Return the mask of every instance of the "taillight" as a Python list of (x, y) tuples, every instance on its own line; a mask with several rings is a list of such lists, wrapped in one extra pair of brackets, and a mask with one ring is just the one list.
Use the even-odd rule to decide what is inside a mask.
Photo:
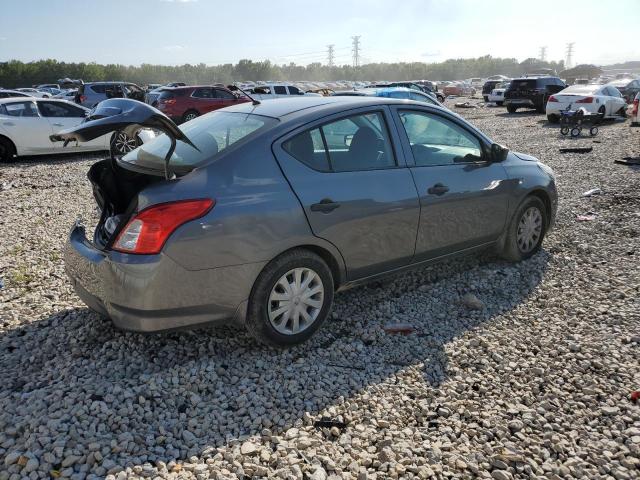
[(215, 201), (211, 199), (194, 199), (160, 204), (149, 207), (141, 211), (131, 219), (120, 233), (112, 249), (125, 253), (142, 254), (156, 254), (160, 252), (169, 236), (180, 226), (203, 216), (213, 208)]
[(171, 105), (176, 103), (176, 100), (174, 99), (162, 99), (158, 102), (165, 105)]
[(638, 113), (640, 100), (639, 99), (635, 99), (633, 102), (632, 115), (637, 117)]
[(86, 101), (87, 97), (84, 95), (80, 95), (80, 102), (82, 103)]
[(548, 98), (548, 102), (558, 102), (558, 101), (553, 95)]
[(592, 97), (585, 97), (585, 98), (578, 100), (574, 103), (586, 104), (589, 103), (593, 103), (594, 98)]

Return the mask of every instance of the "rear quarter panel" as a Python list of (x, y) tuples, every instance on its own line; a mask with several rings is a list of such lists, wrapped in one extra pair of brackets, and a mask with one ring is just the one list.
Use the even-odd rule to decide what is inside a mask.
[(198, 270), (269, 261), (282, 252), (301, 245), (316, 245), (329, 251), (340, 264), (342, 260), (338, 251), (329, 243), (314, 236), (301, 206), (283, 175), (270, 149), (270, 143), (254, 141), (208, 166), (195, 171), (177, 181), (162, 183), (143, 192), (140, 199), (140, 209), (146, 204), (188, 198), (213, 198), (216, 202), (215, 206), (205, 217), (181, 226), (170, 238), (165, 246), (164, 252), (185, 268), (191, 270)]

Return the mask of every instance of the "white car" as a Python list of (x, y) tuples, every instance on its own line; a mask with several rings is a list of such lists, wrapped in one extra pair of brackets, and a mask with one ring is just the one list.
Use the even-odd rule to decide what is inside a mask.
[(123, 132), (117, 132), (111, 135), (105, 135), (85, 143), (70, 143), (65, 147), (63, 142), (52, 142), (49, 137), (64, 129), (73, 127), (84, 121), (89, 114), (89, 109), (64, 100), (35, 98), (31, 97), (0, 98), (0, 162), (9, 162), (16, 156), (110, 150), (113, 155), (122, 155), (155, 137), (155, 133), (148, 129), (139, 131), (136, 138), (129, 137)]
[(581, 108), (590, 113), (599, 113), (605, 118), (620, 116), (626, 108), (626, 102), (618, 90), (614, 87), (606, 85), (600, 85), (591, 84), (587, 85), (574, 85), (566, 88), (558, 93), (554, 94), (548, 98), (546, 106), (546, 112), (548, 120), (553, 123), (558, 121), (560, 117), (561, 111), (570, 110), (576, 110)]
[(47, 98), (51, 97), (51, 93), (45, 91), (41, 91), (37, 89), (33, 88), (17, 88), (14, 90), (30, 95), (31, 97), (42, 98)]
[(62, 92), (50, 98), (56, 99), (60, 99), (69, 101), (75, 103), (74, 100), (77, 93), (77, 89), (71, 89)]
[(497, 106), (502, 106), (504, 102), (504, 94), (509, 85), (509, 82), (504, 82), (497, 85), (491, 92), (488, 96), (488, 102), (494, 102)]

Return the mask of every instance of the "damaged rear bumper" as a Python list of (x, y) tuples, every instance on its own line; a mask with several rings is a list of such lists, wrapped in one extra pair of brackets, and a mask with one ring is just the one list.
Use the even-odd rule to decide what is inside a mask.
[(92, 309), (112, 319), (116, 326), (126, 330), (150, 332), (193, 327), (206, 324), (243, 323), (246, 312), (246, 305), (253, 282), (265, 264), (258, 263), (194, 271), (185, 269), (165, 254), (153, 255), (132, 255), (98, 249), (86, 238), (84, 226), (76, 224), (71, 231), (65, 249), (65, 267), (74, 289), (83, 302)]

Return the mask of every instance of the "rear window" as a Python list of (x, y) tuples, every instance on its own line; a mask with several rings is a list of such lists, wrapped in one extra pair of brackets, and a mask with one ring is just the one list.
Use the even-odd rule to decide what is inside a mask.
[[(176, 149), (171, 158), (170, 167), (173, 171), (185, 173), (209, 160), (215, 158), (219, 153), (233, 145), (242, 143), (251, 139), (262, 131), (275, 125), (278, 121), (273, 118), (249, 114), (225, 112), (214, 112), (195, 119), (180, 127), (186, 136), (197, 146), (198, 150), (181, 141), (177, 142)], [(164, 170), (164, 157), (168, 151), (171, 143), (167, 135), (162, 135), (144, 144), (123, 157), (123, 161), (145, 168), (157, 170)]]
[(536, 88), (537, 80), (535, 79), (521, 79), (517, 80), (513, 80), (510, 85), (510, 89), (515, 90), (519, 90), (532, 89)]
[(575, 85), (566, 88), (560, 92), (563, 93), (567, 93), (588, 94), (592, 94), (601, 87), (600, 86), (580, 85)]

